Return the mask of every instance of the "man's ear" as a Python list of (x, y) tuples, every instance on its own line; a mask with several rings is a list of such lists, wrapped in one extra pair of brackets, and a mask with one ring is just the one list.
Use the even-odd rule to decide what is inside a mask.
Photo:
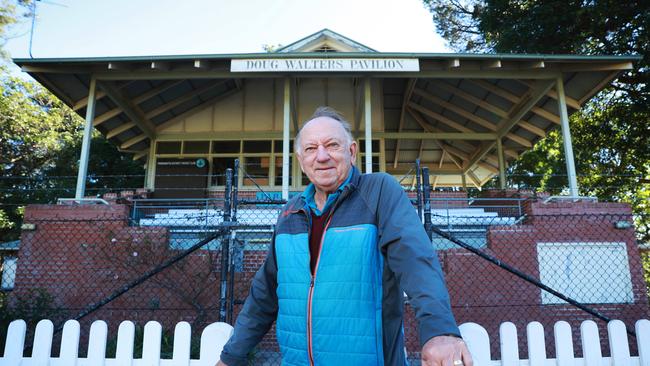
[(351, 159), (352, 165), (355, 165), (358, 146), (355, 140), (353, 140), (350, 144), (349, 149), (351, 155)]
[(303, 167), (301, 156), (300, 154), (296, 154), (297, 159), (296, 159), (298, 162), (300, 168), (303, 173), (305, 172), (305, 171)]

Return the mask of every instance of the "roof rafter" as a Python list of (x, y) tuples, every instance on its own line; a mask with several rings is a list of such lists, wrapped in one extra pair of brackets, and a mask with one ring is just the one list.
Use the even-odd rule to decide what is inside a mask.
[(508, 112), (491, 104), (486, 101), (476, 97), (464, 91), (458, 87), (451, 85), (444, 80), (440, 80), (440, 81), (434, 84), (437, 88), (443, 89), (455, 95), (464, 99), (469, 102), (474, 104), (494, 114), (499, 117), (505, 117)]
[[(468, 111), (450, 102), (448, 102), (420, 88), (416, 88), (413, 93), (428, 100), (433, 103), (443, 107), (469, 120), (486, 128), (491, 131), (496, 131), (497, 127), (495, 124)], [(532, 147), (532, 143), (526, 139), (513, 133), (508, 132), (505, 137), (525, 147)]]
[(395, 139), (413, 139), (432, 140), (474, 140), (483, 141), (487, 140), (490, 141), (496, 139), (497, 133), (470, 133), (448, 132), (376, 132), (372, 135), (380, 138)]
[(195, 114), (200, 112), (218, 102), (232, 95), (241, 90), (237, 85), (241, 85), (236, 83), (236, 88), (230, 90), (226, 92), (211, 98), (205, 101), (191, 109), (180, 114), (161, 124), (156, 127), (156, 131), (159, 132), (172, 125)]
[(148, 138), (147, 137), (145, 134), (140, 134), (122, 143), (120, 146), (121, 149), (126, 149), (138, 143), (139, 142), (144, 140)]
[(578, 101), (580, 105), (581, 105), (588, 100), (595, 94), (608, 84), (620, 74), (620, 71), (616, 71), (612, 72), (605, 78), (600, 82), (593, 88), (583, 97)]
[[(566, 104), (571, 107), (575, 109), (580, 109), (581, 107), (579, 101), (569, 96), (565, 96)], [(533, 83), (531, 81), (527, 80), (520, 79), (516, 79), (516, 81), (528, 87), (532, 87)], [(556, 100), (558, 99), (558, 97), (557, 92), (553, 89), (552, 89), (546, 94), (550, 97)]]
[[(440, 81), (436, 86), (446, 90), (470, 102), (474, 103), (500, 117), (506, 117), (508, 112), (483, 100), (475, 97), (457, 87), (451, 85), (444, 81)], [(524, 120), (520, 120), (518, 123), (519, 126), (542, 138), (546, 136), (546, 132), (542, 129)], [(466, 81), (473, 82), (470, 80), (464, 80)], [(519, 98), (516, 98), (518, 103)]]
[(468, 170), (467, 175), (475, 186), (476, 188), (480, 189), (481, 187), (481, 183), (480, 181), (473, 171), (469, 171)]
[(135, 161), (140, 159), (149, 154), (149, 149), (144, 149), (134, 154), (133, 159)]
[[(509, 91), (495, 85), (484, 80), (467, 80), (468, 82), (473, 83), (479, 86), (484, 89), (489, 91), (515, 104), (517, 104), (521, 101), (522, 97), (517, 96)], [(560, 123), (559, 116), (553, 114), (541, 108), (537, 107), (531, 108), (531, 112), (552, 122), (558, 124)]]
[(458, 131), (463, 132), (469, 133), (474, 131), (449, 118), (422, 106), (413, 102), (408, 103), (409, 108), (410, 108), (430, 117), (435, 119), (435, 120), (444, 124)]
[(155, 129), (153, 123), (145, 116), (143, 116), (141, 111), (133, 104), (115, 87), (114, 83), (103, 81), (99, 81), (98, 84), (118, 106), (131, 120), (131, 121), (136, 123), (137, 127), (140, 128), (147, 137), (153, 138)]
[(493, 123), (475, 115), (468, 111), (464, 109), (442, 99), (420, 88), (415, 88), (414, 93), (433, 103), (443, 107), (487, 129), (492, 131), (496, 131), (496, 127)]
[[(85, 97), (77, 101), (72, 105), (72, 110), (77, 111), (82, 108), (87, 106), (88, 102), (88, 96)], [(95, 94), (95, 99), (96, 101), (101, 99), (106, 96), (106, 93), (102, 90), (98, 90)], [(128, 81), (117, 84), (117, 89), (122, 89), (127, 86), (131, 84), (136, 81), (130, 80)]]
[(227, 82), (227, 80), (221, 80), (207, 84), (168, 102), (150, 111), (146, 112), (145, 117), (148, 118), (153, 118), (175, 107), (180, 105), (205, 92)]
[[(536, 82), (522, 98), (518, 104), (512, 108), (508, 118), (502, 120), (499, 124), (498, 138), (504, 137), (513, 126), (532, 108), (533, 108), (540, 99), (545, 96), (548, 91), (554, 84), (555, 80), (541, 80)], [(469, 171), (479, 161), (484, 158), (487, 153), (494, 148), (496, 144), (496, 140), (484, 145), (481, 149), (477, 150), (466, 168), (465, 172)]]
[[(448, 145), (442, 141), (435, 139), (434, 141), (440, 148), (443, 152), (448, 154), (453, 163), (462, 169), (464, 162), (462, 161), (467, 159), (467, 155), (463, 153), (459, 153), (460, 151), (453, 147)], [(440, 131), (427, 123), (418, 113), (414, 111), (407, 107), (408, 112), (425, 131), (434, 132)], [(459, 160), (454, 156), (457, 156), (461, 159)]]
[(136, 123), (131, 121), (126, 123), (125, 123), (113, 129), (109, 130), (106, 134), (106, 138), (109, 139), (114, 137), (134, 127), (136, 127)]

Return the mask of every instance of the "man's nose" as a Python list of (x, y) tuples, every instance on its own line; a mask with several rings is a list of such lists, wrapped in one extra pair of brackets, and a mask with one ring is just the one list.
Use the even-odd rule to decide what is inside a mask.
[(319, 145), (317, 149), (317, 151), (316, 160), (320, 162), (329, 160), (330, 156), (329, 157), (329, 153), (327, 150), (323, 145)]

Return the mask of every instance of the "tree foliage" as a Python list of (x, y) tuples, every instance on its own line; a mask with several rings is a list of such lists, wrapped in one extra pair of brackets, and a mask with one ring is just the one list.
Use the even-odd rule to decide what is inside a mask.
[[(650, 1), (639, 1), (517, 0), (422, 0), (430, 10), (439, 33), (458, 51), (504, 53), (642, 55), (642, 59), (631, 71), (623, 74), (608, 88), (593, 98), (578, 112), (572, 115), (570, 120), (578, 179), (582, 195), (594, 195), (604, 200), (629, 202), (640, 219), (638, 231), (644, 240), (650, 239), (648, 223), (650, 219), (650, 188), (647, 183), (650, 173), (650, 62), (647, 51), (650, 46)], [(535, 188), (556, 193), (566, 188), (567, 182), (561, 133), (554, 131), (509, 167), (510, 184)]]
[[(61, 197), (73, 197), (75, 189), (79, 155), (83, 131), (83, 120), (73, 111), (48, 91), (37, 84), (7, 75), (6, 71), (0, 69), (0, 73), (5, 74), (0, 80), (0, 166), (2, 173), (0, 180), (0, 240), (13, 239), (17, 236), (24, 203), (51, 203)], [(118, 152), (116, 148), (99, 134), (95, 133), (91, 143), (91, 154), (88, 171), (89, 177), (86, 187), (88, 194), (100, 194), (106, 191), (124, 188), (142, 187), (143, 167), (128, 156)]]

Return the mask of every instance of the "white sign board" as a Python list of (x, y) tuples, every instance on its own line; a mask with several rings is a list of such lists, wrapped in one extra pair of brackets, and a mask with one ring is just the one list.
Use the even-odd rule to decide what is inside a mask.
[(389, 58), (282, 58), (266, 58), (264, 59), (235, 59), (231, 61), (231, 72), (419, 72), (419, 59)]

